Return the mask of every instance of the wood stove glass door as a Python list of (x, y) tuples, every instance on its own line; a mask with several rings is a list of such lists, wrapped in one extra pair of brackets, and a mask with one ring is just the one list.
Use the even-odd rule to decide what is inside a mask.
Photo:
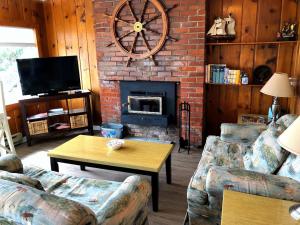
[(149, 114), (158, 115), (162, 115), (163, 110), (162, 107), (162, 97), (139, 96), (128, 96), (128, 113), (143, 114)]

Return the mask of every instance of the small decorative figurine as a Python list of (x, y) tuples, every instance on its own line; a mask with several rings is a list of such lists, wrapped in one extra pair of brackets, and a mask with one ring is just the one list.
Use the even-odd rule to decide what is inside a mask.
[(207, 37), (211, 39), (218, 40), (231, 40), (235, 39), (236, 32), (235, 31), (235, 25), (236, 21), (235, 20), (232, 16), (232, 14), (229, 14), (229, 16), (223, 19), (220, 17), (216, 18), (214, 21), (214, 23), (207, 33)]
[(297, 38), (297, 30), (296, 32), (297, 25), (298, 24), (294, 23), (285, 22), (280, 32), (277, 33), (277, 39), (280, 41), (289, 41), (296, 40)]
[(228, 17), (223, 19), (226, 21), (227, 27), (227, 34), (230, 35), (236, 35), (235, 28), (235, 22), (236, 24), (234, 17), (233, 19), (231, 12)]
[(225, 26), (226, 28), (226, 21), (219, 17), (218, 18), (214, 20), (214, 24), (213, 25), (208, 32), (207, 35), (215, 36), (218, 35), (224, 35), (228, 34), (226, 32)]

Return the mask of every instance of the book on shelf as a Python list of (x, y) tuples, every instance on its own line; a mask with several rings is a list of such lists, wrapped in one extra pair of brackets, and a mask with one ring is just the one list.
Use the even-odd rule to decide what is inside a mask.
[(240, 85), (241, 83), (241, 71), (239, 70), (233, 70), (226, 67), (226, 64), (210, 64), (206, 65), (206, 77), (205, 81), (206, 83), (223, 84), (233, 84)]
[(226, 64), (210, 64), (206, 66), (206, 83), (224, 83), (225, 73)]

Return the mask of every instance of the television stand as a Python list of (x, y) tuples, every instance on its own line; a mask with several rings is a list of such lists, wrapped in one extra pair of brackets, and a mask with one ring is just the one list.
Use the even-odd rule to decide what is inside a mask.
[(38, 97), (43, 97), (52, 96), (63, 95), (67, 95), (67, 93), (65, 92), (49, 92), (47, 93), (39, 94)]
[[(59, 93), (55, 95), (50, 95), (36, 96), (29, 98), (19, 100), (20, 105), (24, 131), (26, 136), (28, 146), (32, 145), (32, 139), (55, 136), (78, 130), (78, 131), (82, 130), (83, 131), (87, 129), (90, 135), (94, 135), (93, 128), (92, 117), (90, 100), (91, 92), (83, 90), (84, 91), (69, 94), (67, 93)], [(76, 108), (73, 108), (72, 103), (76, 98)], [(57, 108), (64, 108), (61, 110), (52, 110)], [(79, 108), (78, 105), (79, 102), (83, 103)], [(33, 115), (32, 111), (37, 112)], [(36, 106), (36, 110), (32, 109)]]

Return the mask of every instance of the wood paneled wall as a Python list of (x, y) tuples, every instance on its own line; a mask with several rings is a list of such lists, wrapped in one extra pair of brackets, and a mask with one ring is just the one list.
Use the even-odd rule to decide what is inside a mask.
[[(290, 103), (290, 108), (291, 112), (296, 114), (300, 115), (300, 41), (299, 40), (297, 46), (294, 51), (295, 52), (294, 54), (295, 56), (293, 60), (293, 77), (297, 78), (298, 82), (296, 93), (296, 97), (291, 100)], [(298, 41), (299, 39), (300, 35), (300, 2), (299, 1), (297, 10), (298, 18), (297, 17), (298, 24)]]
[(47, 36), (47, 41), (49, 56), (64, 56), (77, 55), (79, 60), (79, 64), (81, 75), (82, 88), (91, 90), (93, 93), (93, 106), (94, 122), (100, 122), (100, 108), (99, 85), (97, 67), (95, 36), (93, 12), (93, 4), (92, 0), (46, 0), (44, 4), (45, 24)]
[(291, 112), (296, 114), (300, 115), (300, 43), (298, 43), (298, 48), (297, 46), (298, 53), (296, 58), (295, 59), (295, 67), (294, 78), (295, 76), (298, 80), (298, 83), (296, 91), (296, 97), (291, 100), (290, 103), (290, 108)]
[(41, 1), (35, 0), (0, 0), (0, 26), (9, 26), (20, 27), (31, 28), (35, 29), (37, 37), (37, 42), (39, 49), (39, 56), (47, 55), (46, 37), (44, 27), (44, 21), (43, 6)]
[(250, 82), (252, 82), (252, 70), (259, 65), (267, 65), (272, 68), (273, 72), (278, 71), (285, 72), (292, 75), (292, 62), (294, 58), (294, 49), (298, 43), (273, 44), (275, 43), (252, 45), (248, 43), (267, 42), (272, 42), (276, 41), (277, 33), (284, 21), (292, 21), (296, 22), (300, 11), (297, 11), (297, 1), (293, 0), (260, 0), (256, 1), (250, 0), (218, 0), (214, 1), (209, 1), (207, 21), (208, 27), (212, 24), (215, 16), (226, 16), (231, 12), (236, 20), (236, 30), (237, 34), (236, 39), (231, 43), (236, 43), (236, 45), (215, 45), (207, 48), (207, 52), (208, 62), (220, 63), (224, 63), (233, 68), (241, 69), (250, 75)]
[[(82, 84), (83, 88), (92, 90), (93, 94), (93, 100), (94, 118), (95, 122), (100, 122), (100, 111), (99, 88), (96, 53), (95, 37), (93, 15), (93, 6), (92, 0), (48, 0), (44, 1), (36, 0), (0, 0), (0, 26), (9, 26), (33, 28), (36, 30), (38, 47), (40, 56), (54, 56), (77, 55), (79, 60)], [(18, 104), (7, 106), (7, 112), (11, 119), (9, 121), (12, 133), (22, 132), (20, 112)], [(32, 109), (32, 113), (39, 112), (40, 106)]]
[[(45, 43), (47, 43), (45, 37), (44, 23), (43, 6), (41, 1), (33, 0), (0, 0), (0, 26), (7, 26), (22, 27), (31, 28), (35, 29), (37, 37), (37, 43), (39, 50), (39, 55), (42, 56), (49, 54)], [(21, 132), (21, 121), (20, 112), (18, 104), (14, 104), (7, 107), (7, 113), (11, 118), (9, 121), (11, 132), (14, 133)]]
[[(253, 69), (260, 65), (268, 65), (275, 72), (284, 72), (300, 78), (298, 58), (299, 52), (299, 42), (280, 43), (276, 43), (276, 35), (285, 21), (294, 22), (300, 21), (300, 2), (293, 0), (216, 0), (214, 1), (208, 1), (207, 16), (207, 30), (213, 24), (213, 20), (218, 16), (225, 17), (231, 12), (236, 21), (236, 29), (237, 35), (235, 40), (229, 43), (222, 44), (208, 43), (206, 49), (207, 63), (222, 63), (233, 69), (241, 69), (249, 74), (250, 84), (253, 80)], [(219, 128), (221, 123), (226, 122), (237, 122), (238, 114), (243, 113), (266, 114), (268, 109), (272, 102), (272, 98), (260, 93), (261, 86), (244, 86), (206, 85), (206, 110), (205, 119), (206, 135), (211, 134), (219, 134)], [(300, 113), (298, 104), (295, 99), (281, 99), (281, 104), (282, 108), (285, 112)]]

